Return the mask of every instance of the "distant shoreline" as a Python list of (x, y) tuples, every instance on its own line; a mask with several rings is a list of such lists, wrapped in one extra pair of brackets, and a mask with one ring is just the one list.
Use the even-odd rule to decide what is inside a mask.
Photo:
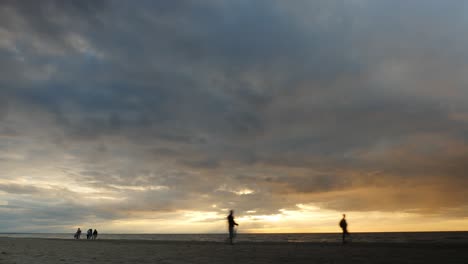
[[(468, 230), (459, 230), (457, 231), (396, 231), (376, 232), (372, 231), (368, 232), (352, 232), (355, 234), (383, 234), (390, 233), (388, 234), (397, 233), (468, 233)], [(225, 232), (221, 232), (217, 233), (104, 233), (110, 235), (222, 235), (227, 233)], [(342, 232), (311, 232), (279, 233), (252, 233), (246, 232), (242, 234), (261, 235), (285, 235), (292, 234), (290, 235), (299, 234), (339, 234)], [(60, 232), (56, 233), (42, 232), (0, 232), (0, 235), (9, 234), (72, 234), (75, 232), (73, 231), (69, 232)]]

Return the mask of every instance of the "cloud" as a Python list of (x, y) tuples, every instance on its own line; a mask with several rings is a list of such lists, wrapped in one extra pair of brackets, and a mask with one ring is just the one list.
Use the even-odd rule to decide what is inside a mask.
[[(152, 217), (156, 214), (174, 214), (186, 210), (225, 213), (224, 209), (234, 208), (241, 214), (252, 211), (259, 215), (277, 215), (280, 209), (297, 210), (297, 204), (315, 203), (325, 210), (396, 211), (453, 216), (466, 214), (464, 196), (467, 119), (466, 38), (464, 32), (467, 22), (459, 1), (440, 2), (372, 1), (297, 1), (293, 3), (278, 1), (207, 1), (202, 3), (191, 1), (164, 3), (145, 1), (134, 3), (102, 1), (42, 1), (38, 3), (23, 1), (3, 1), (0, 5), (0, 132), (0, 161), (4, 180), (17, 181), (0, 185), (12, 217), (36, 219), (32, 203), (56, 213), (56, 224), (86, 221), (76, 211), (86, 211), (100, 221), (124, 220), (136, 216)], [(51, 205), (51, 199), (70, 196), (61, 203)]]

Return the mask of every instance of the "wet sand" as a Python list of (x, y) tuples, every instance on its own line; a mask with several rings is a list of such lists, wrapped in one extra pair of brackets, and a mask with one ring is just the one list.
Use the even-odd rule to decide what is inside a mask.
[(133, 240), (99, 240), (93, 241), (77, 240), (13, 238), (0, 238), (0, 263), (4, 264), (17, 263), (33, 263), (37, 264), (46, 263), (158, 263), (425, 263), (468, 263), (468, 244), (429, 244), (395, 243), (391, 244), (381, 243), (354, 243), (345, 245), (329, 243), (239, 243), (232, 246), (224, 243), (198, 242), (174, 242)]

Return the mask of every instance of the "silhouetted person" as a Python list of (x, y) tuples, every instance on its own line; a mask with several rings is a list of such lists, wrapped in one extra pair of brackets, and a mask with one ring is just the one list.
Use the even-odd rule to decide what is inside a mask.
[(95, 228), (94, 231), (92, 235), (93, 240), (96, 240), (98, 235), (98, 232)]
[(75, 239), (80, 239), (81, 234), (81, 230), (82, 229), (78, 228), (74, 236)]
[(230, 213), (227, 218), (228, 222), (229, 230), (229, 237), (231, 246), (233, 244), (233, 240), (235, 236), (234, 231), (234, 226), (238, 226), (238, 225), (234, 220), (234, 215), (233, 217), (234, 211), (232, 210), (230, 210)]
[(347, 228), (347, 222), (345, 218), (347, 216), (344, 214), (343, 213), (343, 217), (339, 223), (340, 228), (341, 226), (342, 232), (342, 243), (345, 244), (346, 242), (345, 237), (349, 235)]
[(92, 239), (92, 235), (93, 237), (92, 233), (93, 233), (92, 229), (88, 229), (87, 232), (87, 240)]

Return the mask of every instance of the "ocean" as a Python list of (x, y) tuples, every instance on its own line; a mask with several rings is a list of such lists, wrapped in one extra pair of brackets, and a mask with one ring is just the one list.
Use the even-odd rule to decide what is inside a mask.
[[(468, 232), (397, 232), (375, 233), (352, 233), (349, 240), (353, 242), (382, 243), (468, 243)], [(286, 242), (297, 243), (335, 243), (341, 241), (341, 233), (298, 233), (276, 234), (266, 234), (238, 233), (236, 239), (237, 242), (269, 242), (282, 243)], [(104, 234), (99, 234), (98, 239), (113, 240), (142, 240), (165, 241), (187, 241), (210, 242), (225, 242), (228, 234)], [(0, 237), (27, 238), (73, 239), (74, 233), (0, 233)], [(82, 233), (81, 239), (86, 239), (86, 234)]]

